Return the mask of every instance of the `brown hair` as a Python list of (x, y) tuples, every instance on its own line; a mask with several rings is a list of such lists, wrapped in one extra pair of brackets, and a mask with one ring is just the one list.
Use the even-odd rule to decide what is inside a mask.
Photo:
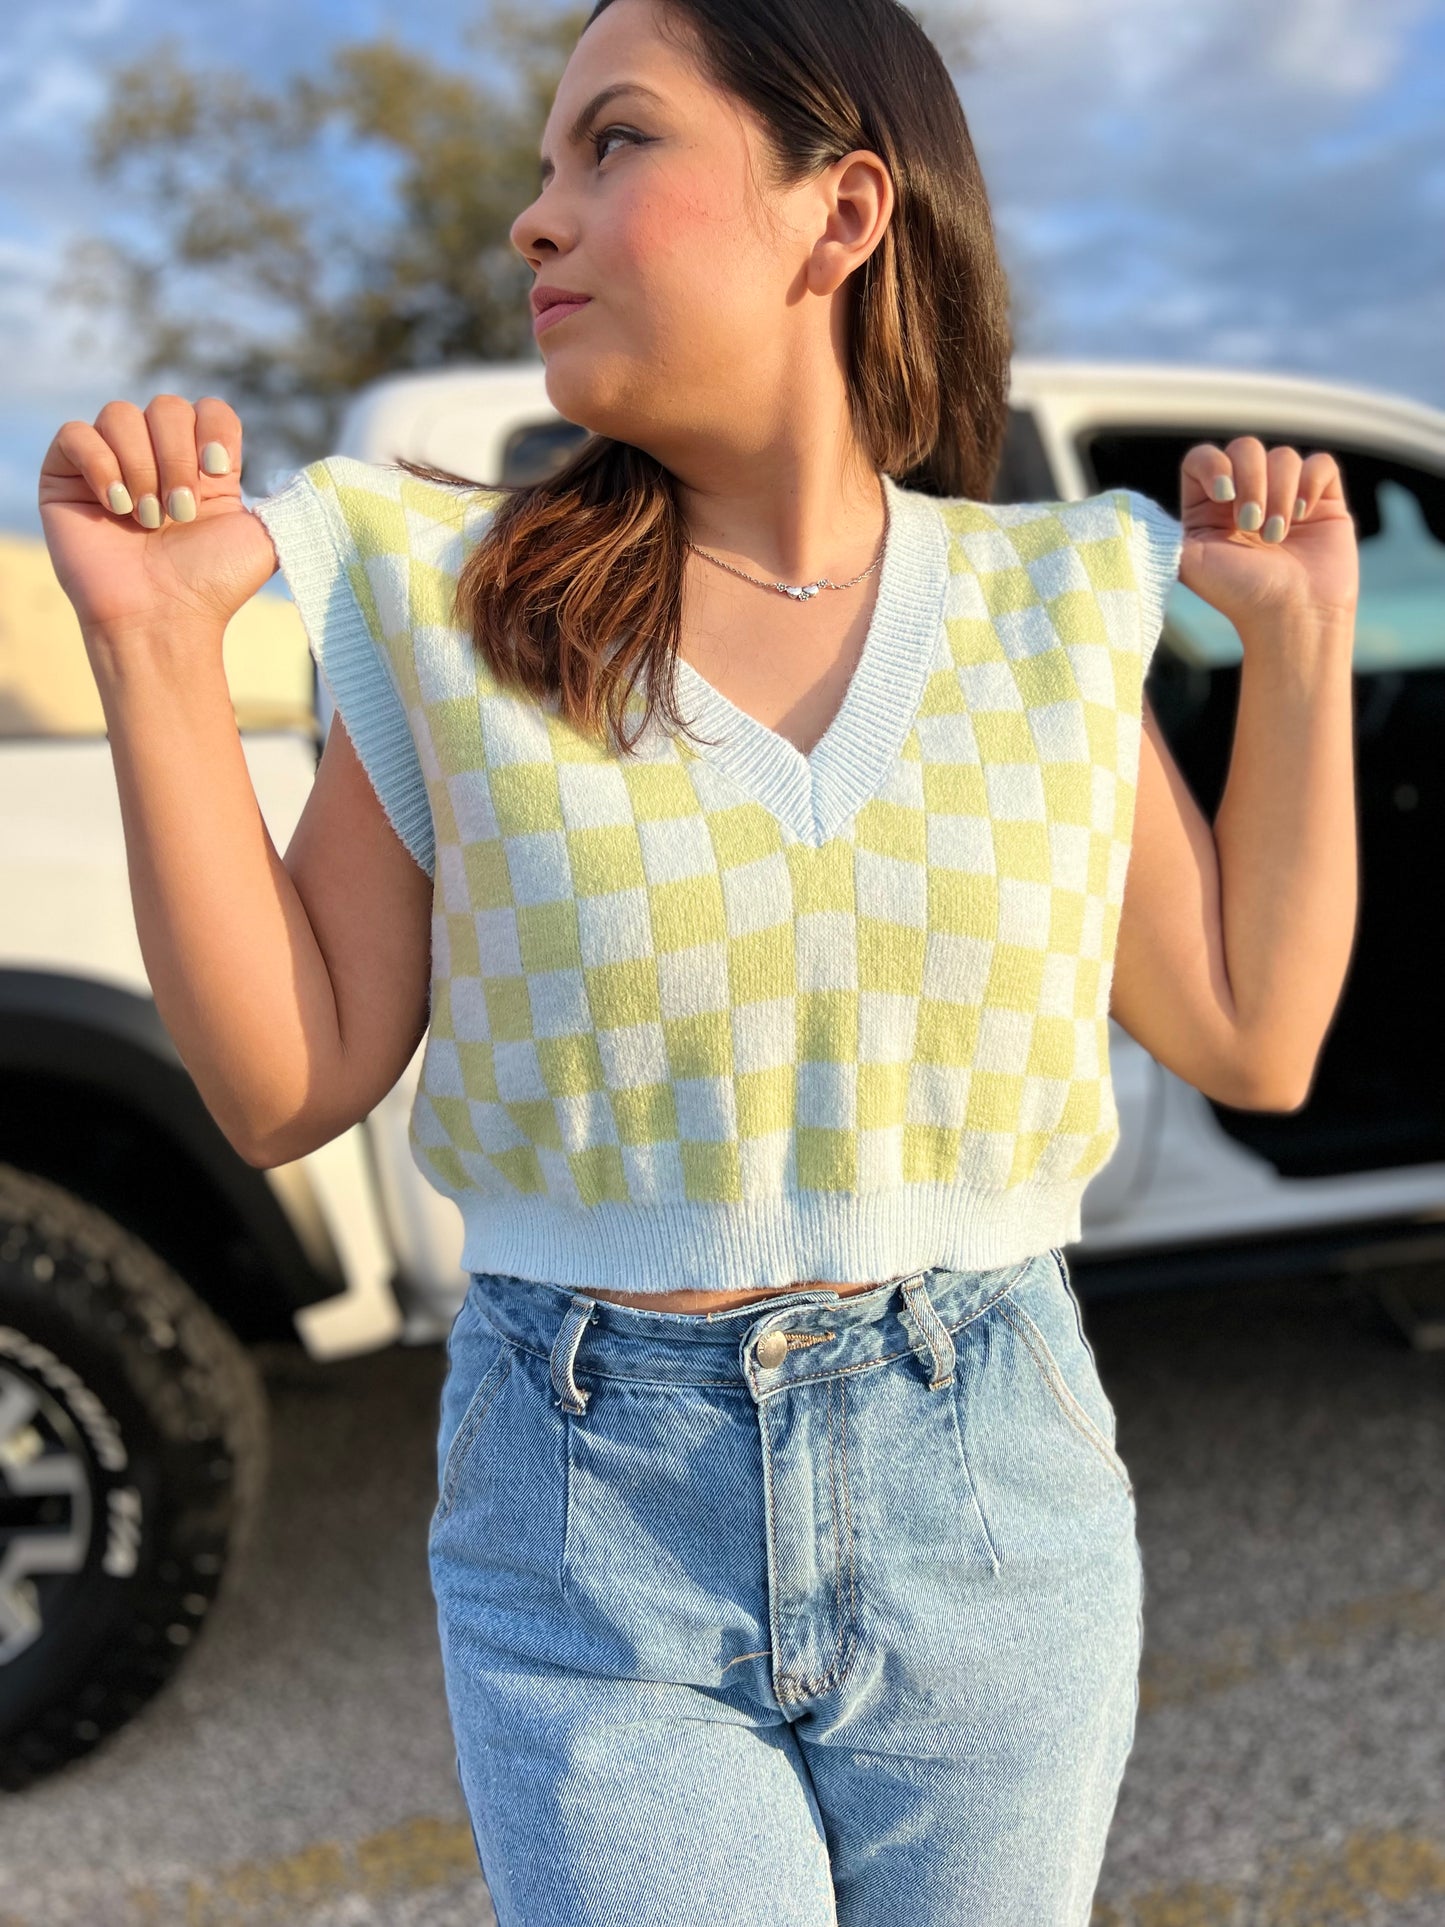
[[(876, 152), (891, 172), (896, 204), (882, 239), (853, 275), (847, 386), (855, 434), (874, 465), (903, 486), (932, 494), (988, 501), (1000, 461), (1006, 422), (1012, 343), (1007, 280), (999, 258), (982, 175), (956, 89), (937, 48), (900, 0), (664, 0), (693, 35), (704, 72), (755, 111), (771, 135), (771, 183), (779, 189), (806, 180), (856, 148)], [(497, 681), (535, 698), (556, 698), (560, 716), (591, 736), (609, 726), (619, 747), (630, 752), (658, 709), (672, 728), (687, 728), (676, 707), (675, 664), (680, 636), (687, 535), (672, 473), (646, 450), (593, 433), (555, 473), (539, 481), (493, 485), (503, 498), (461, 571), (454, 609)], [(634, 737), (624, 737), (622, 720), (633, 686), (646, 675), (646, 707)], [(421, 478), (475, 488), (474, 481), (422, 463), (396, 464)], [(596, 0), (588, 26), (612, 1)]]

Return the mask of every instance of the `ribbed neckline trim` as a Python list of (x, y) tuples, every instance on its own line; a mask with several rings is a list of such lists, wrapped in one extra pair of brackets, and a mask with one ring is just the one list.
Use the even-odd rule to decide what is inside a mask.
[(889, 506), (889, 523), (874, 610), (859, 661), (836, 715), (809, 756), (729, 700), (682, 657), (676, 659), (678, 700), (689, 723), (716, 743), (688, 745), (728, 775), (807, 843), (816, 846), (830, 838), (877, 789), (905, 740), (923, 696), (943, 615), (948, 581), (948, 534), (934, 499), (921, 492), (905, 489), (884, 473), (881, 478)]

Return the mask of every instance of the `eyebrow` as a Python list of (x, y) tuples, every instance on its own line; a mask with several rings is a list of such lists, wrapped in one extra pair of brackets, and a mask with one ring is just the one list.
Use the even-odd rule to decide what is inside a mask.
[[(567, 143), (574, 146), (580, 142), (593, 118), (606, 104), (619, 95), (635, 93), (662, 104), (662, 96), (646, 85), (632, 81), (620, 81), (603, 88), (588, 102), (575, 119), (567, 134)], [(553, 162), (545, 154), (541, 157), (538, 181), (543, 188), (555, 171)]]

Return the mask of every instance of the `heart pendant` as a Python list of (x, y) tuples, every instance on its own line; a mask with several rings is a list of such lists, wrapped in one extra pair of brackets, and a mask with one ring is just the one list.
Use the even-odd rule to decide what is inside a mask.
[(784, 593), (797, 600), (805, 600), (810, 599), (818, 593), (822, 585), (821, 582), (807, 585), (793, 585), (781, 584), (777, 585)]

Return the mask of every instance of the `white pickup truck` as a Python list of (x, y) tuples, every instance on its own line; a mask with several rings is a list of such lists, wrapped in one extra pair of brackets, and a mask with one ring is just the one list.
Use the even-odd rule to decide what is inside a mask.
[[(0, 1789), (15, 1790), (88, 1750), (139, 1710), (181, 1663), (254, 1522), (265, 1491), (267, 1409), (251, 1347), (291, 1339), (322, 1359), (443, 1338), (465, 1290), (458, 1214), (413, 1164), (406, 1127), (422, 1053), (367, 1120), (294, 1164), (261, 1171), (238, 1157), (205, 1111), (154, 1008), (136, 939), (113, 769), (103, 726), (52, 728), (44, 695), (59, 658), (31, 659), (16, 610), (0, 611), (0, 1342)], [(1114, 1155), (1089, 1185), (1072, 1270), (1083, 1293), (1280, 1271), (1436, 1263), (1445, 1250), (1445, 1026), (1438, 1021), (1439, 956), (1428, 926), (1445, 852), (1445, 413), (1378, 390), (1205, 368), (1016, 359), (998, 500), (1073, 499), (1113, 485), (1137, 487), (1177, 514), (1178, 463), (1191, 444), (1248, 434), (1337, 455), (1361, 542), (1362, 586), (1355, 654), (1362, 919), (1348, 983), (1306, 1104), (1287, 1114), (1232, 1110), (1194, 1092), (1111, 1024), (1111, 1061), (1122, 1131)], [(406, 455), (485, 481), (541, 477), (583, 433), (550, 408), (540, 361), (386, 379), (356, 397), (334, 451), (377, 462)], [(1214, 814), (1228, 764), (1241, 649), (1231, 627), (1177, 585), (1147, 686), (1168, 740), (1204, 811)], [(331, 709), (295, 626), (299, 703), (235, 703), (249, 770), (273, 841), (284, 850), (306, 800)]]

